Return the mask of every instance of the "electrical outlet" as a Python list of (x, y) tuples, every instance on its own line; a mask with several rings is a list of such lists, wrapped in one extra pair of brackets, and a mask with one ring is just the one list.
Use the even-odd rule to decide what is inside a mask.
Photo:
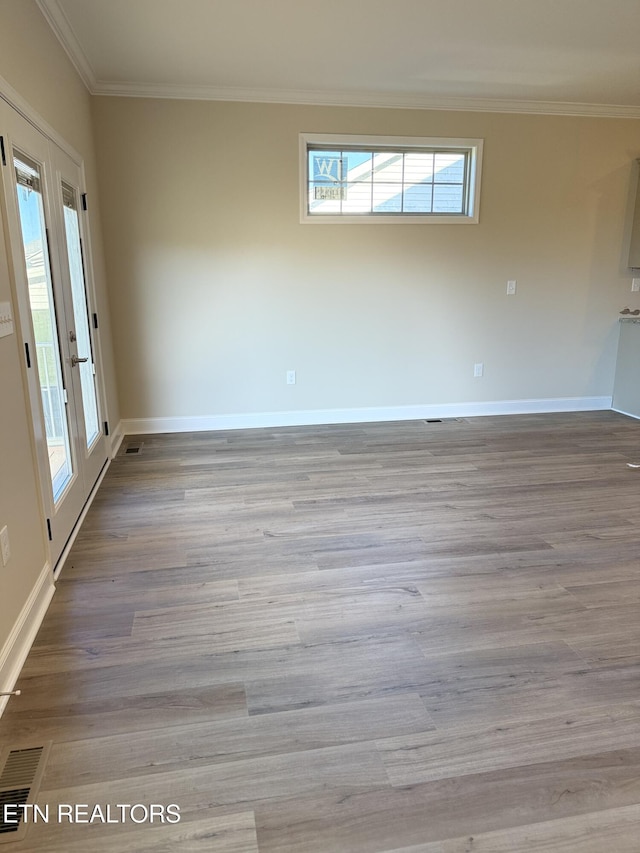
[(508, 280), (506, 290), (507, 295), (516, 295), (517, 280)]
[(4, 526), (0, 532), (0, 548), (2, 560), (2, 565), (6, 566), (11, 556), (10, 545), (7, 526)]
[(474, 366), (474, 370), (473, 374), (476, 378), (484, 376), (483, 375), (484, 367), (483, 363), (475, 363)]
[(632, 279), (631, 290), (633, 292), (639, 292), (640, 290), (640, 278), (634, 278)]
[(296, 371), (294, 370), (288, 370), (286, 373), (286, 382), (288, 385), (292, 385), (296, 384)]

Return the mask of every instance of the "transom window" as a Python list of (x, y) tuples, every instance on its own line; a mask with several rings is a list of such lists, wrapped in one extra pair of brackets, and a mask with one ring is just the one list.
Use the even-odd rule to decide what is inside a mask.
[(361, 137), (301, 134), (302, 209), (300, 218), (304, 222), (477, 222), (482, 140), (390, 137)]

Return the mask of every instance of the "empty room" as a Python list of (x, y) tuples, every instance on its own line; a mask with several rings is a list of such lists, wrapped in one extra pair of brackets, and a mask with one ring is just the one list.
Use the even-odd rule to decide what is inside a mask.
[(640, 822), (640, 9), (637, 0), (342, 0), (0, 0), (0, 845), (20, 853), (162, 853), (638, 853)]

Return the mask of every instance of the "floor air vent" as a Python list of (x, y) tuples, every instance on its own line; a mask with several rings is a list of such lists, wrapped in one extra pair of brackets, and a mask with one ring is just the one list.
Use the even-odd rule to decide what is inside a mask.
[(23, 811), (20, 807), (34, 802), (39, 788), (50, 747), (50, 742), (44, 746), (25, 749), (5, 750), (0, 757), (0, 844), (21, 840), (27, 831), (28, 825), (22, 819)]
[(125, 450), (125, 455), (138, 455), (142, 452), (143, 442), (140, 443), (128, 445)]

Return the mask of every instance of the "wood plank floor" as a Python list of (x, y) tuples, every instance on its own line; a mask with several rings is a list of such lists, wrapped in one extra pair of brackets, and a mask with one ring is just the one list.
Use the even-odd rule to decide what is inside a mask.
[[(640, 423), (611, 412), (297, 428), (140, 437), (126, 442), (108, 472), (61, 575), (52, 604), (0, 726), (1, 742), (17, 748), (53, 742), (37, 802), (51, 811), (62, 804), (178, 804), (181, 823), (34, 823), (8, 850), (56, 853), (151, 851), (250, 853), (639, 853), (640, 835), (640, 475), (625, 464), (640, 461)], [(126, 454), (127, 445), (143, 442), (140, 455)]]

